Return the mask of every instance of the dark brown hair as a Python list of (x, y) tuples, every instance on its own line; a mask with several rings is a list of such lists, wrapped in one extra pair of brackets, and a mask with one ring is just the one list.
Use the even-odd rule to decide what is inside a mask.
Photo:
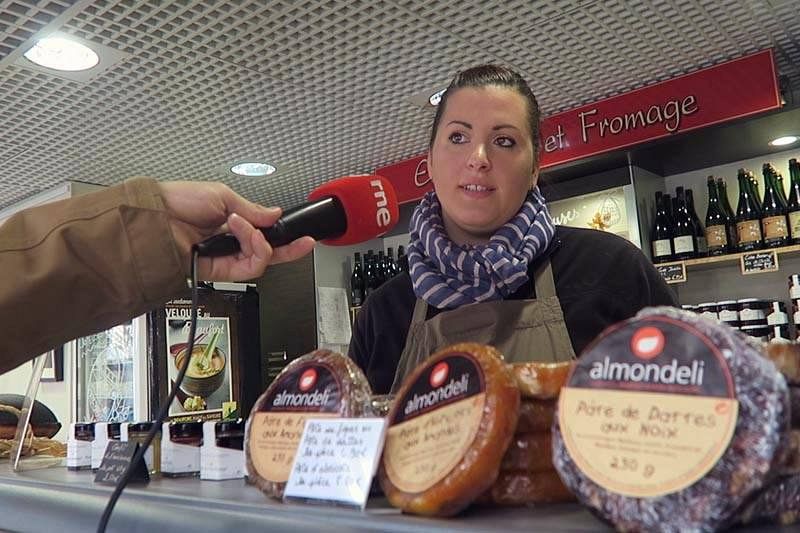
[(524, 97), (527, 103), (528, 114), (527, 119), (532, 140), (534, 155), (534, 163), (538, 166), (540, 147), (540, 110), (534, 94), (525, 80), (516, 72), (506, 67), (492, 64), (487, 64), (470, 68), (460, 72), (455, 76), (442, 96), (433, 121), (429, 145), (429, 149), (433, 147), (439, 124), (448, 100), (449, 95), (463, 88), (478, 88), (490, 86), (506, 87), (514, 90)]

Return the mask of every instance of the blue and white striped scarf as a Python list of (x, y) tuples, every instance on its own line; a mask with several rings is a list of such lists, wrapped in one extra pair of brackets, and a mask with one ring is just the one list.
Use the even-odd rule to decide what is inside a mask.
[(408, 249), (409, 270), (416, 296), (436, 308), (450, 309), (473, 303), (503, 299), (513, 293), (528, 280), (527, 270), (530, 263), (547, 248), (555, 233), (555, 227), (538, 187), (529, 192), (519, 212), (493, 235), (487, 245), (459, 245), (451, 241), (445, 230), (442, 218), (441, 205), (434, 191), (425, 195), (413, 213), (410, 225), (410, 243)]

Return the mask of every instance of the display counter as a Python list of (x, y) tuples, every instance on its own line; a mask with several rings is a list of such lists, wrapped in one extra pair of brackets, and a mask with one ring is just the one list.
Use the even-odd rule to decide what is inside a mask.
[[(241, 480), (225, 481), (204, 481), (197, 479), (173, 479), (161, 478), (152, 480), (149, 485), (129, 486), (118, 501), (107, 531), (126, 532), (187, 531), (193, 533), (228, 531), (246, 532), (253, 531), (276, 533), (281, 532), (322, 531), (443, 532), (502, 531), (506, 533), (538, 531), (611, 531), (576, 503), (524, 508), (475, 508), (453, 519), (433, 519), (402, 515), (382, 498), (373, 498), (365, 511), (322, 505), (285, 504), (267, 499), (260, 491)], [(63, 467), (14, 473), (7, 464), (0, 467), (0, 529), (24, 532), (90, 532), (95, 530), (112, 488), (95, 484), (91, 472), (70, 472)], [(765, 531), (763, 527), (750, 531)]]

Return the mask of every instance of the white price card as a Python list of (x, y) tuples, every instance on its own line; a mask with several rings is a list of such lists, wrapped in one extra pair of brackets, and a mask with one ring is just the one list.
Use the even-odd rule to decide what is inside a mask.
[(371, 484), (377, 468), (384, 442), (386, 422), (385, 418), (339, 418), (313, 419), (307, 420), (284, 493), (284, 500), (315, 500), (332, 502), (364, 508), (368, 497)]

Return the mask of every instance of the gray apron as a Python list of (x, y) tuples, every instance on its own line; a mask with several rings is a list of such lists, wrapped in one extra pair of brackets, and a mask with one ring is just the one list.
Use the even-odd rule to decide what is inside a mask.
[(550, 261), (546, 259), (533, 275), (536, 299), (516, 300), (501, 300), (471, 304), (440, 313), (429, 320), (425, 320), (428, 306), (424, 300), (417, 299), (405, 345), (395, 375), (391, 390), (394, 394), (399, 388), (404, 378), (432, 354), (445, 347), (458, 342), (476, 342), (496, 347), (504, 356), (506, 362), (559, 362), (574, 359), (575, 355), (556, 292)]

